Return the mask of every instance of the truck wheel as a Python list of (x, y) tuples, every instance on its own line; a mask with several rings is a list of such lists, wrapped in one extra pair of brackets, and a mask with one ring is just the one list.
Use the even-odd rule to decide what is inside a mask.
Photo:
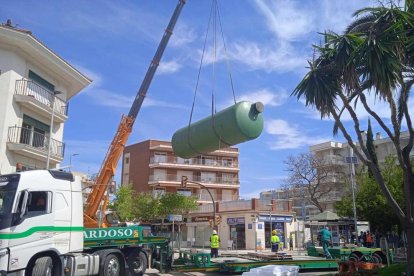
[(358, 254), (352, 253), (351, 254), (348, 259), (349, 261), (358, 262), (360, 261), (360, 256), (359, 258)]
[(119, 276), (121, 273), (121, 266), (119, 260), (117, 256), (113, 254), (110, 254), (106, 256), (103, 268), (103, 275), (106, 276)]
[(33, 267), (31, 276), (52, 276), (53, 270), (53, 263), (52, 258), (48, 257), (44, 257), (37, 259)]
[(147, 259), (145, 253), (141, 251), (137, 252), (131, 252), (128, 256), (127, 262), (129, 269), (130, 274), (133, 276), (140, 276), (144, 275), (147, 267)]
[(378, 253), (376, 252), (372, 254), (371, 259), (373, 263), (382, 263), (386, 264), (386, 259), (384, 260), (382, 256)]

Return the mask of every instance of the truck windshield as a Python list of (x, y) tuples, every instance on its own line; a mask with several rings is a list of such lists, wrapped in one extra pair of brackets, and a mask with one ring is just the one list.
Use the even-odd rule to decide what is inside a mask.
[(11, 227), (13, 215), (12, 211), (14, 200), (15, 200), (16, 192), (20, 177), (20, 175), (16, 174), (9, 175), (4, 175), (0, 176), (0, 230), (5, 229)]
[(15, 196), (16, 192), (16, 190), (2, 190), (0, 187), (0, 215), (11, 213)]

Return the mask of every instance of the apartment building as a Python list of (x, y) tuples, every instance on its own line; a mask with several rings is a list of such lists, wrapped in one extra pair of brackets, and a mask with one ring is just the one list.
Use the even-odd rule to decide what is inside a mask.
[(41, 42), (29, 31), (17, 28), (8, 20), (6, 24), (0, 25), (0, 155), (0, 174), (15, 172), (17, 166), (17, 170), (36, 169), (45, 169), (49, 163), (49, 168), (56, 168), (64, 158), (65, 148), (63, 141), (64, 124), (68, 118), (68, 104), (70, 99), (92, 82), (84, 75)]
[[(352, 163), (356, 173), (362, 169), (363, 165), (359, 162), (357, 157), (351, 151), (348, 143), (329, 141), (323, 143), (317, 144), (310, 147), (310, 151), (321, 158), (325, 164), (334, 164), (338, 171), (332, 173), (325, 185), (335, 188), (330, 193), (320, 199), (321, 205), (324, 211), (335, 211), (334, 204), (339, 201), (345, 193), (350, 192), (351, 186), (351, 179)], [(293, 209), (298, 217), (307, 217), (319, 213), (319, 210), (310, 202), (308, 193), (306, 189), (290, 189), (286, 190), (281, 190), (265, 191), (260, 194), (260, 199), (273, 200), (289, 199), (293, 200)], [(374, 144), (379, 164), (384, 163), (387, 156), (395, 154), (395, 149), (389, 137), (383, 138), (380, 133), (376, 133), (374, 140)], [(401, 145), (404, 146), (408, 143), (409, 132), (401, 132)], [(361, 132), (363, 139), (366, 142), (366, 132)], [(414, 159), (414, 151), (411, 151), (411, 155)], [(358, 187), (358, 182), (355, 186)]]
[[(214, 199), (214, 201), (229, 201), (238, 199), (240, 186), (239, 177), (238, 149), (232, 147), (218, 150), (207, 155), (202, 155), (195, 158), (185, 159), (175, 156), (170, 142), (153, 140), (148, 140), (136, 144), (125, 147), (123, 155), (121, 184), (132, 184), (135, 190), (139, 192), (151, 192), (156, 193), (175, 192), (179, 192), (192, 195), (197, 197), (200, 203), (212, 202), (211, 195)], [(183, 176), (187, 176), (188, 182), (187, 187), (181, 188), (181, 181)], [(203, 189), (201, 185), (206, 186), (211, 194), (205, 189)]]

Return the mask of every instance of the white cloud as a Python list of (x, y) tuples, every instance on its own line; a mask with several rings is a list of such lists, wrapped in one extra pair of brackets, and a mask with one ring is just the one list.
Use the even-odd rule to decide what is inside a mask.
[(291, 137), (295, 137), (299, 135), (299, 132), (296, 127), (294, 127), (286, 121), (284, 120), (271, 120), (266, 123), (265, 128), (266, 132), (273, 135), (281, 135)]
[(85, 67), (85, 66), (77, 64), (79, 63), (75, 61), (70, 63), (79, 71), (87, 77), (92, 80), (92, 83), (80, 92), (83, 93), (86, 91), (102, 85), (102, 79), (100, 75), (92, 70)]
[[(240, 196), (242, 199), (246, 199), (246, 200), (254, 198), (260, 198), (260, 193), (264, 191), (273, 190), (275, 189), (267, 188), (263, 188), (258, 190), (253, 190), (253, 191), (249, 189), (249, 191), (245, 192), (244, 193), (242, 189), (240, 192)], [(243, 183), (240, 184), (243, 185)]]
[(351, 20), (353, 20), (352, 15), (357, 9), (364, 7), (377, 6), (379, 1), (369, 0), (363, 0), (365, 1), (357, 0), (338, 1), (326, 0), (321, 0), (319, 4), (314, 6), (319, 7), (317, 14), (320, 18), (316, 21), (317, 27), (316, 25), (317, 30), (322, 31), (326, 29), (329, 29), (339, 33), (344, 30)]
[[(60, 166), (64, 168), (69, 168), (69, 159), (72, 154), (77, 153), (79, 154), (71, 160), (72, 171), (81, 172), (87, 174), (97, 174), (101, 167), (105, 157), (110, 145), (110, 140), (65, 140), (66, 148), (66, 156), (64, 161)], [(115, 180), (120, 184), (121, 168), (120, 161), (117, 167), (115, 175)], [(114, 137), (109, 137), (107, 138), (111, 139)]]
[[(383, 101), (380, 101), (377, 97), (376, 99), (375, 94), (372, 90), (369, 94), (365, 93), (367, 99), (367, 103), (370, 108), (378, 114), (381, 118), (385, 119), (390, 118), (390, 109), (388, 104)], [(359, 120), (364, 120), (372, 116), (368, 114), (368, 113), (361, 102), (359, 100), (358, 102), (355, 109), (354, 101), (356, 100), (352, 101), (351, 105), (354, 109), (357, 115)], [(344, 111), (342, 116), (340, 117), (344, 121), (351, 121), (352, 119), (350, 114), (346, 111)], [(344, 106), (341, 103), (340, 107)]]
[[(93, 103), (98, 105), (115, 108), (129, 109), (131, 107), (136, 96), (127, 96), (117, 93), (101, 88), (104, 84), (104, 81), (101, 76), (97, 73), (91, 70), (78, 66), (77, 68), (89, 76), (97, 80), (95, 83), (95, 81), (89, 86), (85, 89), (82, 92), (93, 100)], [(147, 96), (144, 101), (142, 107), (164, 107), (176, 109), (183, 109), (187, 110), (189, 108), (181, 104), (176, 104), (169, 102), (156, 100)], [(173, 67), (174, 62), (170, 67)]]
[(264, 45), (253, 42), (240, 42), (234, 44), (230, 55), (232, 59), (248, 66), (254, 70), (263, 70), (269, 73), (273, 72), (301, 71), (297, 73), (300, 73), (303, 71), (306, 64), (306, 56), (299, 53), (290, 44), (282, 42), (278, 42), (272, 45)]
[(97, 89), (92, 89), (88, 91), (87, 95), (92, 98), (94, 103), (98, 105), (117, 108), (127, 108), (131, 107), (134, 98), (132, 97), (114, 93), (110, 91), (104, 89), (96, 88)]
[(284, 0), (276, 1), (272, 1), (256, 0), (255, 3), (260, 12), (263, 14), (267, 24), (268, 29), (272, 31), (278, 39), (289, 41), (295, 40), (301, 38), (312, 30), (311, 27), (315, 25), (315, 13), (308, 10), (297, 2)]
[[(104, 89), (95, 89), (88, 92), (88, 96), (92, 97), (94, 103), (98, 105), (116, 108), (129, 109), (132, 105), (135, 97), (118, 94), (112, 92)], [(182, 109), (186, 110), (189, 108), (181, 104), (175, 104), (170, 102), (162, 101), (146, 97), (144, 103), (143, 101), (142, 107), (163, 107), (177, 109)]]
[(170, 60), (172, 61), (161, 61), (157, 70), (157, 73), (160, 74), (168, 74), (173, 73), (179, 71), (182, 67), (182, 65), (175, 60)]
[[(259, 44), (255, 42), (238, 42), (230, 47), (232, 53), (231, 58), (247, 65), (254, 70), (263, 70), (267, 72), (295, 72), (301, 75), (307, 65), (306, 60), (310, 58), (311, 53), (310, 46), (315, 43), (314, 38), (317, 32), (322, 32), (328, 29), (341, 32), (351, 20), (353, 11), (364, 6), (368, 6), (369, 1), (360, 1), (352, 0), (344, 2), (342, 1), (314, 1), (310, 2), (281, 0), (275, 1), (255, 0), (254, 6), (264, 18), (264, 22), (266, 27), (274, 37), (273, 39), (266, 39)], [(293, 44), (297, 41), (303, 42), (299, 44)]]
[(244, 101), (256, 102), (258, 101), (262, 102), (265, 106), (278, 106), (282, 105), (287, 101), (288, 97), (289, 97), (285, 89), (280, 89), (276, 91), (272, 91), (266, 88), (265, 88), (263, 89), (262, 89), (245, 94), (239, 97), (239, 100)]
[(328, 137), (315, 137), (307, 136), (303, 128), (301, 129), (296, 125), (290, 123), (284, 120), (270, 120), (265, 123), (265, 130), (268, 134), (276, 136), (276, 140), (270, 143), (270, 149), (275, 150), (290, 149), (294, 149), (317, 144), (325, 142), (331, 139)]
[(181, 23), (176, 26), (173, 34), (170, 39), (169, 46), (174, 47), (180, 47), (184, 45), (187, 45), (193, 42), (197, 39), (197, 35), (194, 29), (189, 27), (189, 26), (182, 23)]
[[(307, 57), (303, 54), (299, 54), (290, 44), (282, 41), (273, 42), (272, 45), (260, 44), (256, 42), (242, 41), (238, 41), (229, 45), (227, 53), (225, 53), (223, 47), (219, 46), (214, 50), (212, 47), (208, 48), (204, 54), (203, 63), (205, 65), (211, 64), (215, 62), (220, 62), (225, 60), (234, 61), (246, 65), (251, 70), (263, 70), (268, 73), (275, 72), (282, 72), (297, 71), (300, 75), (305, 69)], [(201, 60), (202, 51), (199, 51), (198, 56), (196, 60)]]
[[(369, 93), (365, 92), (366, 97), (368, 106), (383, 119), (390, 119), (390, 109), (388, 104), (376, 98), (374, 92)], [(305, 108), (294, 111), (297, 113), (304, 114), (306, 118), (321, 120), (320, 114), (313, 106), (305, 106), (305, 99), (300, 97), (299, 102), (303, 104)], [(356, 113), (359, 120), (365, 120), (372, 116), (368, 114), (368, 113), (359, 99), (355, 109), (355, 99), (351, 103), (352, 107)], [(341, 116), (342, 121), (347, 122), (352, 120), (352, 118), (348, 111), (344, 110)], [(341, 100), (337, 100), (337, 104), (340, 111), (342, 109), (343, 105)], [(333, 121), (333, 118), (323, 118), (322, 120), (328, 120)], [(411, 102), (414, 103), (414, 101)]]

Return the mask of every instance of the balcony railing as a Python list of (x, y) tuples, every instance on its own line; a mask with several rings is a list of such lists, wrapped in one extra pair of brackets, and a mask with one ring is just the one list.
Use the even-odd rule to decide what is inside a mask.
[[(48, 150), (49, 136), (42, 133), (37, 132), (27, 128), (17, 127), (9, 127), (8, 134), (7, 142), (19, 144), (23, 144), (36, 149), (43, 151), (47, 154)], [(65, 144), (61, 142), (51, 138), (50, 154), (58, 156), (63, 157), (64, 155)]]
[(164, 156), (155, 156), (150, 159), (150, 164), (164, 163), (182, 165), (190, 165), (218, 167), (220, 167), (237, 168), (238, 166), (237, 162), (228, 160), (214, 160), (198, 158), (184, 159), (171, 156), (167, 157), (168, 156), (162, 157)]
[[(54, 111), (55, 113), (67, 116), (68, 114), (68, 103), (53, 94), (53, 92), (45, 88), (30, 80), (23, 79), (21, 80), (17, 80), (15, 86), (15, 95), (21, 95), (28, 96), (33, 98), (37, 101), (43, 104), (52, 108), (52, 103), (54, 103)], [(53, 101), (53, 97), (56, 99)]]
[[(239, 185), (239, 183), (238, 179), (231, 179), (219, 177), (212, 178), (208, 177), (192, 176), (188, 176), (188, 181), (190, 182), (192, 181), (199, 182), (203, 184), (211, 184), (232, 185)], [(169, 174), (165, 175), (150, 175), (149, 178), (149, 182), (161, 181), (176, 182), (181, 182), (181, 176), (179, 176), (175, 174)]]

